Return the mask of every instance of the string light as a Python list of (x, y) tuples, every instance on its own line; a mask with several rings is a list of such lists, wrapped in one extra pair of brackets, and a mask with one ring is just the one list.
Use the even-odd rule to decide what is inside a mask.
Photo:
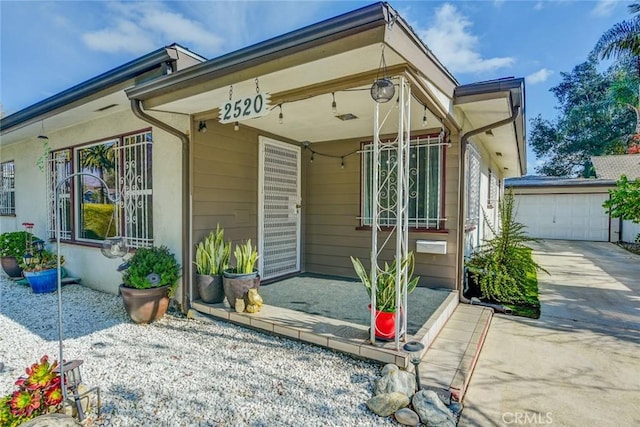
[(337, 112), (337, 104), (335, 98), (335, 92), (332, 92), (332, 111), (335, 115)]
[(234, 124), (234, 131), (238, 131), (239, 129), (239, 123), (237, 120)]
[(428, 107), (424, 106), (424, 112), (422, 122), (423, 127), (426, 127), (428, 122), (427, 119), (427, 108)]
[(279, 124), (283, 124), (283, 119), (282, 104), (279, 104), (279, 108), (280, 110), (278, 118), (279, 120)]
[(310, 161), (312, 164), (314, 160), (314, 156), (315, 152), (312, 151), (311, 158), (310, 157)]
[(343, 170), (345, 166), (344, 161), (344, 156), (342, 156), (341, 159), (341, 167)]

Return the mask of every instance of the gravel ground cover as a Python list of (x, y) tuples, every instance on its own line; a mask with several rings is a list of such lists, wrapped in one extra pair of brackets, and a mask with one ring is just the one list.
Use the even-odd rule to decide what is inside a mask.
[[(258, 332), (223, 322), (190, 320), (178, 314), (170, 315), (151, 325), (134, 325), (126, 316), (120, 297), (95, 291), (79, 285), (68, 285), (63, 288), (64, 359), (83, 359), (82, 375), (87, 386), (100, 386), (102, 395), (102, 416), (91, 413), (85, 425), (98, 426), (365, 426), (398, 425), (390, 418), (380, 418), (366, 408), (365, 402), (372, 396), (374, 381), (380, 374), (380, 366), (306, 344)], [(0, 396), (14, 391), (14, 383), (27, 367), (46, 354), (58, 360), (57, 293), (33, 294), (29, 288), (0, 277), (0, 360), (5, 364), (0, 376)]]

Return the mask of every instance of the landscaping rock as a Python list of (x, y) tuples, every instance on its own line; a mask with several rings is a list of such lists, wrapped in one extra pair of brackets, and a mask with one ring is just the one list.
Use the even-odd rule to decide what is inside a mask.
[(389, 363), (384, 366), (382, 370), (382, 376), (384, 376), (393, 371), (398, 371), (399, 369), (400, 368), (396, 365), (392, 363)]
[(452, 413), (445, 405), (435, 392), (430, 390), (421, 390), (414, 394), (412, 402), (414, 410), (417, 412), (422, 423), (430, 427), (456, 427), (456, 419)]
[(394, 417), (400, 424), (408, 426), (417, 426), (420, 422), (420, 418), (416, 412), (408, 408), (402, 408), (395, 412)]
[(23, 427), (73, 427), (83, 425), (78, 422), (72, 417), (68, 415), (57, 413), (48, 414), (39, 416), (21, 425)]
[(386, 393), (399, 392), (404, 393), (410, 400), (415, 392), (416, 386), (416, 381), (414, 375), (406, 371), (398, 369), (396, 365), (388, 364), (383, 369), (383, 376), (376, 381), (374, 394), (378, 395)]
[(409, 405), (409, 398), (404, 394), (400, 392), (394, 392), (392, 393), (387, 393), (374, 396), (366, 402), (367, 407), (373, 412), (380, 416), (386, 417), (392, 415), (401, 408), (403, 408)]

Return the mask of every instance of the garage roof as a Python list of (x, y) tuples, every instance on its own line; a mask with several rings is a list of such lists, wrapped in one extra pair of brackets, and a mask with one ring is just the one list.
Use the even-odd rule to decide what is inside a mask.
[(523, 177), (505, 179), (504, 184), (506, 188), (539, 187), (554, 187), (599, 186), (615, 186), (615, 180), (609, 179), (583, 178), (570, 178), (546, 176), (525, 176)]

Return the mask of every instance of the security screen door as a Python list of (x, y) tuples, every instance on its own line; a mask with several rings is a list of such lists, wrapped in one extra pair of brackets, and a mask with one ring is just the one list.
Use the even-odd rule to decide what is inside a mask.
[(265, 137), (260, 137), (259, 204), (259, 268), (262, 279), (269, 279), (300, 271), (300, 205), (301, 201), (300, 190), (300, 147), (276, 141)]

